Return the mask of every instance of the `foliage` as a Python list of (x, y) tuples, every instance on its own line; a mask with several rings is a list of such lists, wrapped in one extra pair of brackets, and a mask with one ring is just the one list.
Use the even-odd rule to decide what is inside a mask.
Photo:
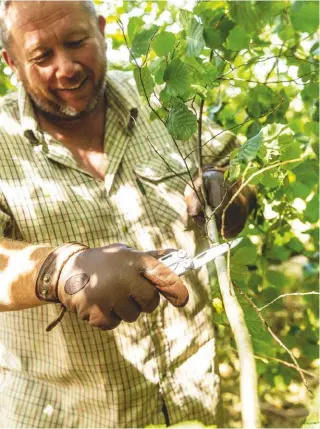
[[(319, 104), (318, 71), (319, 43), (316, 32), (318, 28), (318, 3), (311, 1), (211, 1), (185, 2), (180, 9), (169, 2), (116, 1), (100, 3), (101, 12), (107, 15), (107, 24), (110, 67), (132, 70), (141, 96), (153, 109), (150, 120), (163, 120), (173, 139), (187, 141), (196, 131), (200, 112), (223, 127), (234, 132), (242, 145), (231, 154), (229, 179), (246, 181), (257, 186), (259, 203), (255, 216), (250, 219), (242, 235), (246, 237), (233, 253), (231, 259), (231, 279), (260, 309), (281, 295), (287, 295), (266, 307), (261, 313), (271, 328), (298, 360), (301, 368), (315, 374), (319, 365), (318, 344), (318, 295), (309, 293), (318, 290), (318, 166)], [(287, 365), (292, 363), (288, 354), (271, 336), (248, 301), (239, 293), (256, 354), (261, 404), (269, 404), (275, 409), (301, 409), (309, 406), (312, 400), (303, 385), (298, 370)], [(237, 355), (218, 290), (213, 284), (215, 317), (218, 333), (220, 369), (223, 380), (223, 400), (228, 411), (226, 426), (239, 426), (239, 414), (236, 410), (237, 400)], [(280, 417), (267, 410), (263, 417), (263, 426), (270, 427), (302, 426), (304, 419)], [(9, 78), (1, 72), (1, 95), (12, 88)], [(314, 379), (306, 375), (312, 386)]]

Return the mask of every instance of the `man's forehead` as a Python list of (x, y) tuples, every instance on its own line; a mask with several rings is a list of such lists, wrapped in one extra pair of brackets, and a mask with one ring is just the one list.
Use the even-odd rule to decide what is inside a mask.
[(32, 1), (20, 2), (16, 1), (8, 12), (7, 19), (7, 27), (9, 31), (12, 30), (13, 38), (15, 35), (19, 38), (25, 39), (28, 34), (29, 43), (35, 43), (36, 34), (43, 37), (49, 32), (70, 32), (74, 30), (78, 31), (88, 26), (90, 19), (84, 19), (84, 10), (81, 5), (81, 2), (75, 1), (68, 1), (64, 2), (58, 1)]
[(14, 1), (10, 2), (9, 11), (8, 9), (7, 17), (11, 24), (12, 25), (18, 25), (18, 27), (22, 27), (29, 22), (35, 22), (41, 25), (41, 21), (44, 21), (42, 25), (45, 25), (45, 21), (51, 19), (49, 18), (55, 19), (59, 17), (63, 17), (78, 12), (83, 12), (84, 10), (83, 5), (81, 1), (53, 1), (34, 0), (30, 1)]

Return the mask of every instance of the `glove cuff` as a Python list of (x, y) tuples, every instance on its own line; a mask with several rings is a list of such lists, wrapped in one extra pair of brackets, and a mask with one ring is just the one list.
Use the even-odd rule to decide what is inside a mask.
[(36, 294), (39, 300), (50, 302), (60, 303), (57, 292), (57, 287), (60, 275), (63, 268), (67, 261), (75, 254), (89, 248), (86, 245), (74, 242), (70, 242), (61, 245), (54, 249), (54, 251), (46, 258), (39, 271), (36, 282)]

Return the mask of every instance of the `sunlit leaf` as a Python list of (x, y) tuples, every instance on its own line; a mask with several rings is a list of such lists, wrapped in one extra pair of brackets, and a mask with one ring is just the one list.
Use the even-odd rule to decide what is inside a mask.
[(144, 24), (144, 21), (139, 17), (133, 17), (129, 19), (127, 30), (129, 41), (132, 42), (137, 32), (139, 32)]
[(319, 26), (319, 6), (318, 2), (310, 1), (295, 1), (291, 8), (290, 15), (291, 21), (295, 29), (302, 32), (308, 32), (312, 33), (312, 32), (316, 31)]
[(174, 108), (169, 112), (167, 123), (167, 127), (169, 132), (173, 138), (184, 141), (189, 140), (196, 131), (197, 127), (197, 119), (194, 113), (189, 110), (184, 104), (182, 104)]
[(169, 64), (164, 73), (164, 81), (166, 81), (166, 87), (168, 92), (172, 95), (183, 95), (188, 89), (189, 85), (191, 82), (191, 77), (189, 69), (187, 65), (182, 62), (178, 57)]
[(239, 150), (237, 155), (238, 159), (239, 159), (246, 162), (253, 160), (256, 156), (262, 144), (262, 132), (260, 131), (257, 135), (248, 140)]
[(312, 222), (317, 222), (319, 219), (319, 197), (318, 192), (307, 204), (307, 206), (304, 214), (307, 221)]
[(227, 43), (226, 44), (227, 48), (233, 51), (239, 51), (243, 49), (247, 49), (249, 46), (250, 40), (250, 36), (242, 27), (236, 26), (231, 30), (227, 39)]
[(143, 97), (149, 98), (153, 91), (155, 84), (150, 71), (147, 67), (144, 67), (140, 69), (136, 68), (134, 71), (134, 76), (137, 86), (140, 95)]
[(193, 57), (194, 57), (198, 56), (201, 52), (205, 44), (205, 41), (203, 37), (203, 25), (200, 23), (194, 18), (192, 18), (189, 23), (189, 25), (187, 33), (187, 55)]
[(206, 45), (207, 46), (212, 49), (219, 49), (221, 46), (222, 42), (221, 38), (220, 31), (214, 28), (205, 28), (203, 34)]
[(152, 43), (152, 47), (156, 54), (160, 57), (164, 56), (168, 54), (173, 51), (175, 43), (175, 37), (173, 33), (167, 32), (164, 31), (155, 37)]
[(135, 34), (132, 44), (132, 48), (131, 48), (133, 56), (137, 58), (147, 54), (148, 50), (149, 50), (152, 37), (157, 33), (158, 27), (154, 25), (151, 28)]

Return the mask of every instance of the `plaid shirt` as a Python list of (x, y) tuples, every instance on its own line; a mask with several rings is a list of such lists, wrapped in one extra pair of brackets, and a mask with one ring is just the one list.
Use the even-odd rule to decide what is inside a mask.
[[(21, 311), (0, 313), (0, 428), (42, 427), (143, 427), (149, 424), (164, 424), (163, 404), (165, 404), (171, 424), (187, 420), (199, 420), (206, 424), (213, 424), (218, 395), (218, 379), (214, 370), (214, 334), (212, 324), (212, 309), (206, 269), (189, 274), (184, 277), (190, 293), (189, 303), (182, 309), (173, 308), (163, 297), (158, 309), (150, 315), (144, 314), (133, 324), (123, 323), (113, 331), (99, 331), (69, 311), (53, 331), (47, 333), (45, 328), (59, 313), (59, 304), (50, 304)], [(158, 121), (149, 122), (149, 109), (141, 104), (128, 73), (110, 72), (106, 90), (108, 105), (105, 128), (105, 181), (97, 180), (81, 169), (69, 150), (39, 128), (31, 103), (23, 88), (3, 98), (0, 107), (0, 235), (33, 243), (49, 243), (55, 246), (67, 241), (78, 241), (95, 248), (119, 241), (143, 250), (158, 248), (185, 248), (191, 255), (200, 252), (207, 244), (189, 227), (183, 193), (186, 183), (174, 173), (178, 172), (187, 181), (189, 176), (183, 161), (165, 127)], [(216, 139), (206, 146), (207, 161), (226, 164), (226, 155), (234, 145), (229, 135), (223, 134), (223, 140)], [(182, 155), (193, 153), (186, 159), (191, 172), (197, 168), (193, 141), (181, 144)], [(205, 139), (216, 131), (207, 129)]]

